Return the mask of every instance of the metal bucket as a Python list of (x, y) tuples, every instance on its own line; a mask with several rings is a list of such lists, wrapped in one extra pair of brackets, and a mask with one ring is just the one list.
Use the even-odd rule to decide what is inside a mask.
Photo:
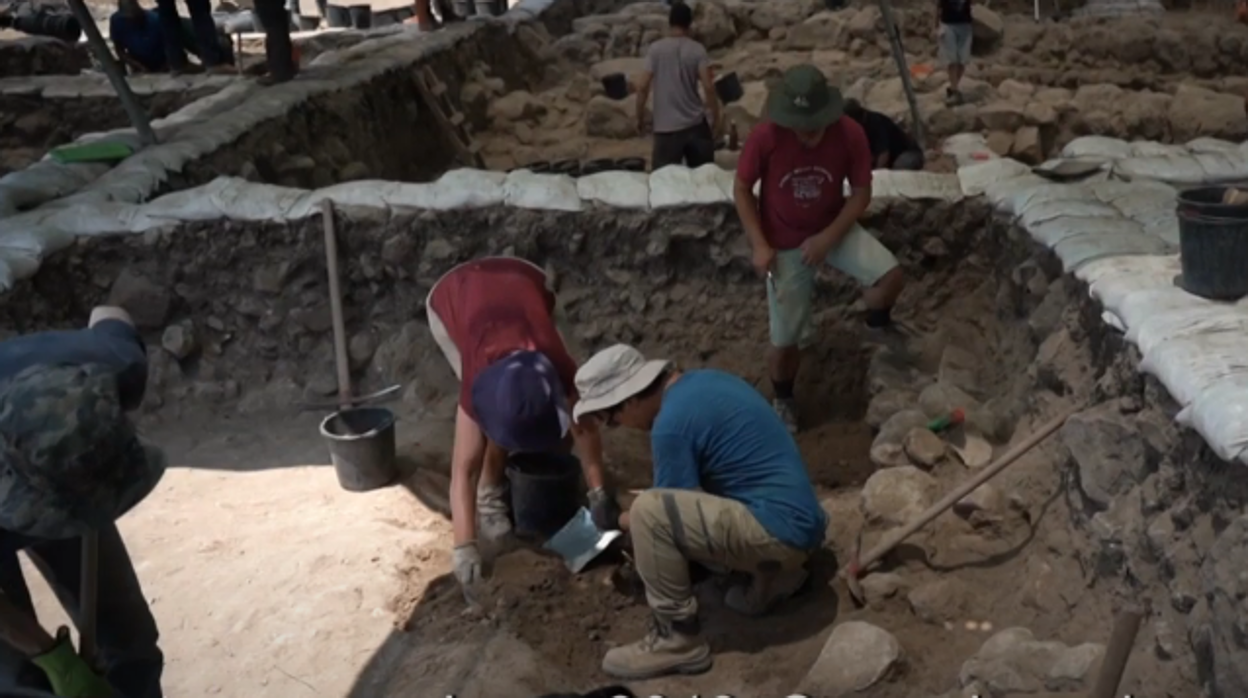
[(366, 492), (389, 485), (397, 478), (395, 416), (387, 409), (376, 407), (364, 407), (343, 410), (327, 416), (320, 425), (320, 433), (328, 441), (331, 457), (341, 488), (352, 492)]

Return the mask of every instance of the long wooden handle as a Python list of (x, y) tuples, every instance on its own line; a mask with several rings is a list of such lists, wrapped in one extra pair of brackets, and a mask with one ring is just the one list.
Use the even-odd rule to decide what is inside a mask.
[(328, 198), (321, 201), (321, 209), (324, 225), (327, 271), (328, 279), (339, 398), (340, 409), (348, 409), (352, 404), (348, 353), (342, 304), (338, 264), (338, 257), (333, 204)]
[(858, 570), (864, 570), (892, 550), (905, 539), (952, 507), (959, 501), (998, 474), (1057, 430), (1074, 414), (1083, 408), (1072, 408), (1046, 424), (982, 471), (926, 510), (923, 514), (902, 528), (857, 561), (851, 561), (851, 566), (855, 564)]
[(1097, 680), (1087, 698), (1115, 698), (1144, 614), (1137, 610), (1128, 610), (1120, 613), (1116, 619)]
[(78, 615), (79, 625), (79, 655), (91, 666), (96, 659), (97, 649), (98, 577), (99, 561), (99, 551), (98, 532), (92, 531), (82, 536), (81, 551), (79, 611)]

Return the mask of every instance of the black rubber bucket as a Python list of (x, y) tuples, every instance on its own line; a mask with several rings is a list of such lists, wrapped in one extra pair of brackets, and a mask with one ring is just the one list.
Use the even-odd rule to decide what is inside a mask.
[(372, 10), (370, 5), (353, 5), (348, 8), (352, 27), (356, 29), (368, 29), (372, 27)]
[(1194, 295), (1214, 300), (1231, 301), (1248, 296), (1248, 206), (1221, 204), (1226, 187), (1208, 187), (1179, 192), (1177, 214), (1179, 223), (1181, 275), (1179, 283), (1184, 290)]
[(552, 163), (549, 172), (553, 174), (567, 175), (573, 177), (579, 177), (581, 173), (581, 164), (579, 160), (563, 160)]
[(514, 454), (509, 458), (506, 471), (510, 484), (512, 509), (516, 534), (520, 536), (545, 539), (557, 532), (575, 516), (581, 505), (581, 464), (575, 456), (563, 454)]
[(327, 14), (326, 18), (328, 26), (332, 28), (350, 28), (352, 25), (352, 19), (351, 14), (348, 8), (337, 5), (329, 4), (327, 7)]
[(368, 407), (343, 410), (330, 415), (323, 420), (320, 427), (321, 435), (328, 441), (331, 459), (341, 487), (350, 492), (365, 492), (389, 485), (397, 478), (395, 420), (394, 414), (384, 408)]
[(619, 170), (616, 160), (610, 159), (594, 159), (584, 163), (581, 168), (581, 175), (586, 176), (603, 172)]
[(714, 84), (716, 93), (722, 104), (730, 104), (740, 100), (743, 96), (743, 88), (737, 75), (735, 72), (730, 72), (723, 75), (716, 80)]
[(623, 158), (616, 161), (616, 169), (624, 171), (635, 172), (646, 172), (647, 162), (645, 158)]
[(617, 101), (626, 99), (629, 93), (627, 77), (622, 73), (613, 73), (602, 78), (601, 82), (606, 93), (609, 98)]

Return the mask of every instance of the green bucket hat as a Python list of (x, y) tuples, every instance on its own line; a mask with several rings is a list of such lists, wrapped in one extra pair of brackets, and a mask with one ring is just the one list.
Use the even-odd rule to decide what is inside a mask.
[(806, 64), (793, 67), (784, 73), (782, 79), (770, 89), (767, 105), (768, 117), (779, 126), (800, 131), (816, 131), (837, 121), (844, 113), (844, 100), (839, 90), (829, 85), (823, 73), (813, 65)]

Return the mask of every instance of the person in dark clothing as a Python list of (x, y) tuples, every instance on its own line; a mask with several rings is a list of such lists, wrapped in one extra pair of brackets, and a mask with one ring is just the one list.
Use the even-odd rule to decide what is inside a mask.
[(915, 141), (894, 121), (884, 114), (865, 109), (858, 101), (852, 99), (845, 102), (844, 113), (860, 125), (867, 135), (875, 169), (910, 170), (922, 170), (926, 161), (924, 154)]
[[(158, 12), (154, 10), (144, 10), (136, 0), (118, 0), (118, 10), (109, 19), (109, 34), (118, 58), (129, 71), (137, 73), (155, 73), (168, 71), (170, 65)], [(183, 62), (187, 53), (203, 59), (195, 38), (192, 21), (180, 17), (177, 39)], [(234, 65), (233, 47), (228, 37), (218, 30), (216, 41), (223, 63)]]
[[(114, 519), (151, 493), (164, 469), (163, 455), (142, 442), (121, 414), (139, 407), (146, 389), (147, 351), (128, 315), (118, 307), (95, 308), (87, 329), (41, 332), (0, 342), (0, 422), (3, 426), (5, 495), (0, 501), (0, 687), (51, 689), (57, 696), (84, 697), (115, 693), (131, 698), (160, 698), (164, 660), (156, 624)], [(73, 619), (79, 612), (81, 577), (81, 531), (95, 530), (99, 543), (97, 638), (102, 677), (78, 657), (65, 631), (49, 635), (38, 623), (17, 554), (27, 553)], [(96, 505), (105, 508), (107, 524), (77, 515), (82, 511), (100, 512)], [(91, 497), (91, 508), (76, 500), (85, 495)], [(75, 483), (71, 492), (61, 481), (66, 478)]]
[[(186, 0), (194, 35), (194, 44), (203, 67), (210, 72), (221, 72), (228, 70), (218, 36), (218, 31), (212, 16), (209, 0)], [(157, 0), (157, 10), (169, 71), (175, 74), (185, 72), (189, 66), (182, 38), (182, 22), (178, 12), (176, 0)]]
[(288, 81), (294, 78), (298, 71), (298, 65), (295, 55), (290, 33), (290, 13), (284, 0), (255, 0), (254, 8), (265, 30), (265, 46), (268, 75), (261, 81), (265, 84), (275, 84)]

